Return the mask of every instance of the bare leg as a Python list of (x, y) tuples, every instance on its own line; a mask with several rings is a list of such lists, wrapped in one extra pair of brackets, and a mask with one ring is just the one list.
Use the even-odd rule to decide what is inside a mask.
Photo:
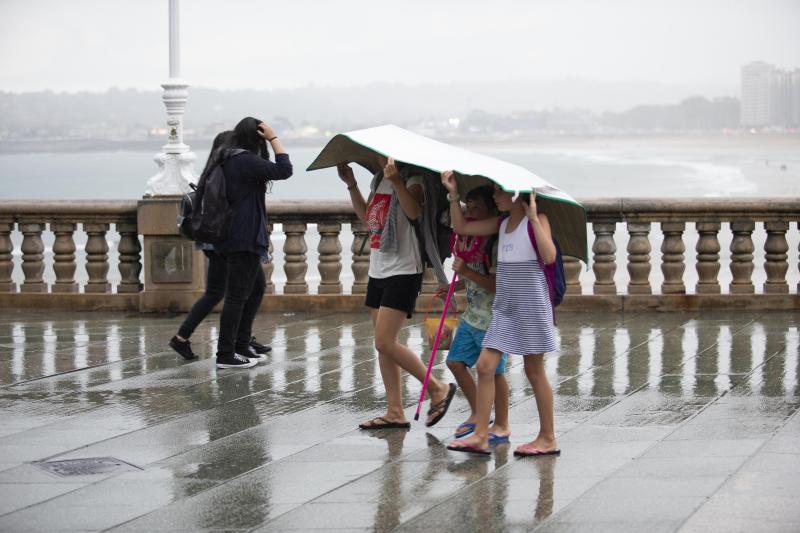
[(471, 411), (469, 417), (456, 428), (455, 433), (457, 435), (463, 431), (470, 430), (464, 425), (475, 423), (476, 401), (476, 394), (477, 394), (475, 381), (471, 373), (464, 363), (460, 361), (447, 361), (446, 363), (451, 372), (454, 376), (459, 387), (462, 391), (468, 402)]
[(502, 355), (500, 351), (488, 348), (483, 348), (476, 366), (478, 376), (476, 402), (476, 429), (473, 435), (452, 444), (456, 446), (460, 442), (477, 449), (488, 449), (489, 420), (495, 395), (495, 371)]
[(506, 378), (504, 374), (495, 374), (494, 378), (495, 390), (494, 402), (495, 416), (495, 421), (493, 425), (489, 430), (496, 435), (510, 435), (509, 412), (509, 386)]
[(529, 445), (542, 451), (554, 451), (557, 447), (554, 429), (554, 410), (553, 393), (545, 372), (544, 359), (542, 354), (524, 356), (525, 372), (533, 388), (540, 422), (540, 429), (538, 435)]
[[(387, 404), (387, 413), (381, 417), (391, 422), (407, 422), (404, 411), (402, 407), (402, 383), (400, 369), (389, 357), (379, 352), (378, 356), (379, 360), (379, 367), (386, 392)], [(370, 312), (374, 330), (377, 330), (377, 325), (379, 310), (373, 309)], [(376, 422), (374, 418), (372, 421), (366, 421), (363, 423), (369, 425)]]
[(471, 422), (476, 409), (476, 384), (469, 370), (463, 362), (459, 361), (447, 361), (447, 365), (455, 378), (458, 385), (468, 402), (471, 410), (471, 415), (469, 421)]
[[(391, 421), (406, 421), (402, 403), (402, 381), (400, 369), (406, 370), (422, 383), (426, 373), (426, 367), (416, 355), (407, 347), (398, 342), (398, 335), (406, 319), (406, 312), (381, 306), (377, 311), (372, 311), (374, 327), (375, 346), (379, 353), (379, 364), (386, 391), (388, 407), (385, 418)], [(449, 388), (434, 377), (430, 377), (428, 388), (428, 396), (434, 404), (446, 397)]]

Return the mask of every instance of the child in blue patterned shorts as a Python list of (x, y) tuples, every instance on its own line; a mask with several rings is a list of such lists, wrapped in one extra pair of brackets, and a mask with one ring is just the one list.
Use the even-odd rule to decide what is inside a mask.
[[(481, 237), (457, 240), (453, 268), (458, 274), (457, 290), (466, 289), (467, 306), (460, 318), (456, 334), (449, 351), (446, 362), (469, 403), (471, 410), (470, 417), (456, 429), (455, 436), (461, 438), (474, 432), (476, 425), (476, 384), (469, 370), (476, 364), (481, 351), (482, 341), (491, 321), (495, 287), (494, 265), (497, 253), (495, 236), (485, 240)], [(508, 442), (510, 434), (508, 418), (509, 402), (509, 386), (504, 374), (507, 355), (503, 354), (495, 372), (495, 415), (494, 424), (489, 431), (489, 444)], [(479, 220), (495, 217), (499, 214), (493, 198), (493, 187), (487, 185), (472, 189), (466, 196), (466, 216), (470, 219)]]

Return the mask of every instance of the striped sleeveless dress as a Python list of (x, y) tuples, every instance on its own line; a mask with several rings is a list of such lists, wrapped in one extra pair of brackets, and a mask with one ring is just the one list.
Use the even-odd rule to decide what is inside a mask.
[(492, 310), (492, 320), (481, 346), (516, 355), (539, 354), (559, 350), (553, 324), (553, 318), (547, 282), (530, 240), (527, 226), (528, 222), (525, 218), (511, 234), (506, 233), (508, 217), (500, 224), (496, 277), (496, 292)]

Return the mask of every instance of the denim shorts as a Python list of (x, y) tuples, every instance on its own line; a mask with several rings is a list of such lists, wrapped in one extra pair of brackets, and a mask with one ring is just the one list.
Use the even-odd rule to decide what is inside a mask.
[[(447, 361), (458, 361), (464, 363), (468, 368), (472, 368), (476, 363), (479, 357), (482, 347), (482, 341), (487, 331), (473, 327), (462, 320), (459, 322), (456, 333), (447, 356)], [(507, 358), (507, 354), (503, 353), (495, 373), (504, 374)]]

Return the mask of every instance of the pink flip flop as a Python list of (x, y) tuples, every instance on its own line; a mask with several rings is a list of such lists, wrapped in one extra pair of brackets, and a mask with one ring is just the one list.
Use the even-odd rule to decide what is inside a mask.
[(447, 446), (447, 449), (453, 451), (467, 453), (473, 453), (483, 455), (491, 455), (491, 451), (479, 449), (467, 444), (460, 440), (454, 440), (451, 444)]
[(554, 455), (557, 456), (561, 453), (560, 449), (553, 450), (549, 451), (544, 451), (533, 447), (528, 444), (523, 444), (518, 447), (514, 452), (514, 456), (519, 457), (529, 457), (550, 456)]

